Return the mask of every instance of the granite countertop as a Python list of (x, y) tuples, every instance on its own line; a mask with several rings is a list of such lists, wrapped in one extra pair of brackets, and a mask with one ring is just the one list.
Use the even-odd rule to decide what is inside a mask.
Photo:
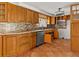
[(34, 32), (43, 31), (50, 30), (54, 30), (52, 28), (48, 28), (46, 29), (42, 29), (32, 30), (22, 31), (18, 31), (6, 32), (0, 32), (0, 35), (9, 35), (20, 34), (30, 33)]

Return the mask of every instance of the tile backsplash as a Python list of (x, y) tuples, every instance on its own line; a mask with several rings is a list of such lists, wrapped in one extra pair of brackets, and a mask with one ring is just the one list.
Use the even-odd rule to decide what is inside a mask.
[(0, 32), (5, 32), (18, 31), (26, 31), (27, 29), (31, 29), (35, 27), (31, 24), (29, 23), (0, 23)]

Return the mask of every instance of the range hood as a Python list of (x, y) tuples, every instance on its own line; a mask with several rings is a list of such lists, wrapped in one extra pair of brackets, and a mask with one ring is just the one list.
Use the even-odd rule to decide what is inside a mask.
[(59, 8), (58, 11), (55, 12), (55, 16), (62, 16), (66, 13), (65, 12), (60, 10), (63, 8)]

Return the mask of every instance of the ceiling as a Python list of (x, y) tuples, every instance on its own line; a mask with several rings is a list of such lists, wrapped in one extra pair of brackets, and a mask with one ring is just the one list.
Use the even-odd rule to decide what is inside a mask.
[(40, 12), (48, 15), (54, 15), (57, 10), (58, 12), (58, 8), (62, 8), (62, 9), (65, 13), (66, 14), (70, 14), (70, 9), (69, 5), (74, 4), (79, 4), (79, 2), (10, 2), (24, 7)]
[(58, 8), (62, 8), (63, 11), (64, 9), (64, 11), (69, 13), (70, 10), (69, 5), (72, 4), (76, 4), (78, 2), (22, 2), (25, 4), (31, 6), (40, 10), (47, 13), (52, 14), (54, 14), (57, 10), (58, 12)]

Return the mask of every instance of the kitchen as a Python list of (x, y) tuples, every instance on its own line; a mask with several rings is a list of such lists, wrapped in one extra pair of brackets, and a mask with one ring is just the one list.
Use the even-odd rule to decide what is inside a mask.
[[(77, 35), (78, 29), (78, 24), (79, 26), (78, 21), (79, 23), (78, 18), (79, 20), (78, 14), (79, 4), (71, 2), (72, 3), (64, 2), (46, 2), (48, 3), (44, 2), (38, 2), (40, 3), (36, 2), (0, 2), (0, 56), (3, 57), (14, 57), (33, 56), (31, 57), (38, 56), (63, 56), (61, 57), (66, 56), (79, 56), (79, 54), (77, 54), (75, 53), (79, 51), (79, 46), (78, 48), (79, 43), (78, 38), (79, 32)], [(50, 5), (49, 13), (45, 10), (47, 10)], [(54, 7), (54, 5), (56, 5), (58, 6)], [(60, 4), (59, 7), (57, 4)], [(43, 50), (46, 49), (45, 51)], [(55, 52), (56, 54), (53, 53)], [(56, 9), (54, 9), (55, 7)], [(53, 6), (50, 6), (51, 5)], [(55, 11), (56, 10), (58, 11)], [(75, 19), (77, 20), (74, 20)], [(45, 52), (42, 52), (43, 51)], [(54, 52), (51, 52), (52, 51)]]

